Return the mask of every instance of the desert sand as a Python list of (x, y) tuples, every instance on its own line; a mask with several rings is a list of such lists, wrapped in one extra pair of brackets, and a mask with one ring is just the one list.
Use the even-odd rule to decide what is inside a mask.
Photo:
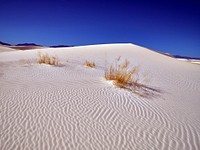
[[(133, 44), (104, 44), (97, 45), (61, 48), (50, 48), (21, 51), (7, 51), (8, 49), (2, 46), (0, 48), (0, 150), (24, 149), (37, 150), (57, 149), (86, 150), (94, 149), (103, 150), (193, 150), (200, 150), (200, 144), (200, 65), (190, 63), (172, 58)], [(139, 66), (140, 78), (148, 88), (134, 92), (114, 86), (111, 81), (105, 81), (104, 76), (105, 62), (107, 66), (113, 63), (119, 55), (123, 61), (125, 59), (130, 60), (131, 66)], [(38, 57), (38, 51), (57, 57), (60, 64), (57, 66), (37, 63)], [(86, 60), (95, 62), (97, 68), (88, 68), (83, 65)]]
[(10, 46), (5, 46), (0, 44), (0, 53), (3, 52), (15, 51), (15, 49), (8, 47)]

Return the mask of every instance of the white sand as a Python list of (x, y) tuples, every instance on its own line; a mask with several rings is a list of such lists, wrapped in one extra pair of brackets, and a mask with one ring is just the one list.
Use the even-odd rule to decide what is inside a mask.
[[(37, 55), (36, 50), (5, 52), (0, 53), (0, 150), (26, 149), (53, 149), (76, 149), (85, 150), (96, 149), (101, 150), (105, 149), (120, 150), (183, 150), (200, 150), (200, 144), (200, 66), (172, 58), (132, 44), (108, 44), (106, 45), (98, 45), (56, 49), (52, 48), (39, 50), (57, 56), (62, 65), (58, 67), (36, 64)], [(107, 64), (113, 63), (116, 57), (122, 56), (122, 59), (128, 59), (132, 65), (140, 65), (140, 74), (147, 74), (149, 82), (144, 84), (157, 91), (150, 90), (145, 93), (141, 90), (143, 96), (115, 87), (112, 83), (104, 80), (105, 55), (107, 58)], [(97, 65), (96, 69), (87, 68), (83, 66), (84, 60), (89, 60), (94, 61)], [(1, 51), (7, 51), (2, 47), (0, 47)]]
[(178, 58), (178, 60), (188, 62), (195, 64), (200, 65), (200, 60), (196, 59), (186, 59)]
[(7, 46), (1, 45), (0, 43), (0, 53), (3, 52), (16, 51), (16, 50), (11, 48)]

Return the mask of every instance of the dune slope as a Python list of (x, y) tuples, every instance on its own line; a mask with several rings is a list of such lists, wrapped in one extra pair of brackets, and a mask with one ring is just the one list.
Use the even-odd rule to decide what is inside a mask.
[(3, 52), (15, 51), (15, 49), (13, 49), (7, 46), (1, 45), (0, 46), (0, 53)]
[[(55, 48), (39, 49), (43, 53), (47, 53), (54, 56), (57, 56), (61, 65), (57, 66), (53, 66), (37, 63), (38, 55), (36, 50), (6, 52), (0, 53), (0, 149), (4, 150), (19, 149), (88, 149), (106, 149), (155, 150), (175, 149), (178, 150), (196, 150), (200, 149), (200, 75), (200, 66), (186, 62), (181, 61), (132, 44), (106, 44), (102, 45), (98, 45), (64, 48)], [(151, 90), (144, 94), (141, 89), (141, 95), (122, 89), (116, 87), (110, 82), (103, 79), (105, 63), (109, 66), (119, 55), (123, 59), (128, 59), (132, 66), (139, 65), (141, 75), (147, 75), (148, 81), (143, 84), (155, 90)], [(97, 67), (92, 69), (83, 66), (85, 60), (94, 61)]]

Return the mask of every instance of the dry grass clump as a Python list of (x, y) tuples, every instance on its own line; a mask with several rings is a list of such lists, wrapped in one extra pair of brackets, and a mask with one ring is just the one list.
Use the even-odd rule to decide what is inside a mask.
[(40, 64), (44, 64), (42, 63), (52, 65), (58, 65), (58, 58), (54, 56), (49, 56), (49, 54), (45, 53), (47, 54), (42, 54), (39, 50), (38, 53), (39, 58), (38, 63)]
[(93, 62), (92, 62), (86, 60), (84, 64), (84, 66), (92, 68), (95, 68), (96, 66), (97, 65)]
[(120, 57), (116, 59), (115, 66), (111, 65), (109, 68), (105, 67), (105, 72), (104, 76), (106, 80), (113, 80), (115, 85), (117, 85), (119, 87), (126, 87), (128, 85), (138, 84), (139, 79), (138, 70), (139, 69), (138, 66), (132, 67), (130, 70), (129, 67), (130, 62), (126, 59), (121, 65), (119, 62), (121, 57)]

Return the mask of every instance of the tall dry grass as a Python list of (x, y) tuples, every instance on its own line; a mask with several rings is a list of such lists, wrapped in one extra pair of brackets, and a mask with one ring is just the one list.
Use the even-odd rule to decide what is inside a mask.
[(123, 62), (125, 63), (120, 64), (120, 61), (121, 57), (118, 57), (115, 62), (115, 65), (110, 65), (110, 66), (108, 69), (106, 66), (108, 65), (105, 65), (105, 73), (104, 76), (106, 80), (113, 80), (115, 85), (117, 85), (119, 87), (126, 87), (124, 86), (129, 85), (138, 84), (139, 80), (139, 74), (138, 76), (139, 67), (137, 66), (135, 66), (131, 68), (129, 67), (130, 63), (127, 59)]
[(39, 60), (38, 61), (39, 64), (45, 64), (54, 65), (58, 65), (58, 63), (59, 65), (58, 58), (54, 56), (50, 56), (50, 55), (46, 53), (44, 55), (42, 52), (38, 51)]

